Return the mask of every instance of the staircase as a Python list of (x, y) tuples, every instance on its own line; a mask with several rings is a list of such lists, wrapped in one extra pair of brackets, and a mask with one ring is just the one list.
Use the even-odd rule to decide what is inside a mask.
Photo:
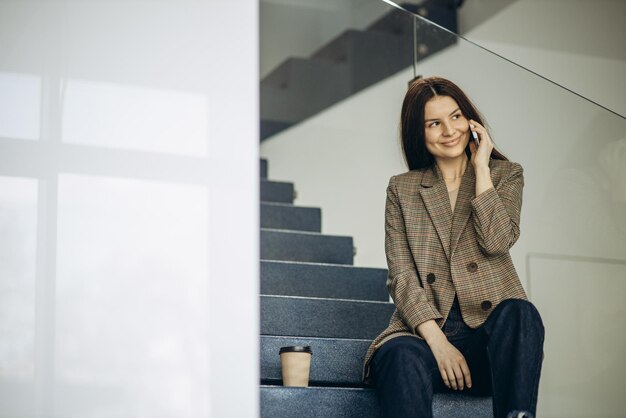
[[(340, 101), (412, 65), (414, 60), (414, 48), (417, 60), (424, 59), (456, 43), (456, 37), (436, 28), (424, 21), (416, 21), (418, 45), (413, 44), (413, 17), (406, 12), (393, 8), (364, 30), (348, 29), (308, 57), (290, 57), (261, 80), (261, 141), (294, 125)], [(454, 32), (457, 30), (456, 1), (425, 0), (418, 6), (411, 4), (402, 4), (406, 9), (419, 14)]]
[[(378, 404), (374, 389), (364, 387), (361, 378), (364, 355), (372, 339), (387, 326), (394, 307), (389, 301), (385, 285), (387, 269), (353, 267), (353, 237), (321, 235), (321, 209), (293, 206), (294, 188), (292, 183), (276, 182), (267, 180), (268, 165), (266, 160), (261, 160), (261, 372), (261, 418), (313, 418), (344, 417), (373, 418), (379, 415)], [(312, 349), (310, 388), (290, 388), (282, 386), (279, 353), (279, 347), (293, 345), (309, 345)], [(487, 398), (470, 398), (460, 395), (436, 394), (434, 402), (434, 414), (436, 418), (491, 417), (491, 400)]]

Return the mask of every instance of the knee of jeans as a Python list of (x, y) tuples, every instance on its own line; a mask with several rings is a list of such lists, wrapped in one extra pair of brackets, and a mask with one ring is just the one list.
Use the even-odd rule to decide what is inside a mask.
[(511, 315), (515, 317), (524, 324), (524, 328), (532, 327), (537, 329), (538, 332), (543, 336), (545, 331), (541, 317), (536, 307), (529, 301), (521, 299), (509, 299), (502, 301), (498, 307), (501, 309), (503, 314), (507, 315)]
[(427, 361), (424, 357), (423, 353), (413, 345), (401, 344), (390, 347), (385, 354), (385, 362), (387, 366), (396, 366), (403, 369), (411, 369), (416, 370), (421, 374), (425, 374), (430, 368)]

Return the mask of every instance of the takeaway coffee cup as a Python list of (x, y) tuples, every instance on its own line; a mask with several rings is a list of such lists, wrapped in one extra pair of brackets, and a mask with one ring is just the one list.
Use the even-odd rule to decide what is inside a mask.
[(310, 366), (312, 351), (310, 346), (290, 346), (280, 348), (279, 354), (280, 354), (281, 367), (284, 386), (293, 386), (304, 387), (308, 386), (309, 378)]

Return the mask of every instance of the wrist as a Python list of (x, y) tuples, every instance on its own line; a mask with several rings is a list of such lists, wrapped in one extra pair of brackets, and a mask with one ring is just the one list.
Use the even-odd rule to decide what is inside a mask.
[(490, 174), (490, 169), (489, 165), (485, 164), (479, 164), (475, 166), (474, 169), (476, 176), (479, 176), (484, 175), (489, 176)]
[(434, 347), (439, 346), (443, 344), (448, 342), (447, 338), (441, 329), (438, 328), (438, 332), (434, 332), (430, 333), (427, 337), (424, 338), (429, 347), (433, 348)]

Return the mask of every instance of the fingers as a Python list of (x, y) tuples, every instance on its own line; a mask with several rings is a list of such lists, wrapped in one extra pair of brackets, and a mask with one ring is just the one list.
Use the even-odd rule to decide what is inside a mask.
[(472, 383), (471, 374), (468, 366), (466, 360), (465, 362), (465, 358), (462, 363), (460, 365), (461, 370), (463, 374), (465, 383), (468, 389), (472, 387)]
[(453, 369), (455, 376), (456, 380), (456, 384), (452, 387), (456, 390), (463, 390), (464, 388), (464, 377), (462, 372), (461, 369), (458, 364), (453, 365)]
[(460, 388), (462, 391), (463, 387), (463, 375), (459, 367), (457, 365), (456, 369), (451, 365), (446, 368), (440, 370), (441, 375), (444, 383), (447, 387), (456, 390)]
[(476, 153), (477, 149), (475, 144), (473, 140), (472, 139), (469, 143), (470, 151), (472, 155)]
[(472, 119), (469, 120), (470, 129), (471, 131), (475, 131), (479, 136), (481, 143), (485, 140), (487, 140), (489, 144), (491, 141), (486, 129), (481, 124), (476, 121)]
[(485, 128), (473, 119), (469, 119), (470, 129), (478, 134), (480, 142), (480, 146), (471, 145), (472, 141), (470, 141), (470, 151), (471, 153), (473, 148), (474, 149), (472, 161), (473, 164), (488, 165), (491, 154), (494, 146), (492, 141)]
[(440, 373), (442, 377), (442, 379), (446, 387), (450, 388), (452, 383), (453, 380), (454, 382), (454, 379), (449, 379), (448, 376), (448, 372), (444, 369), (440, 369)]
[(469, 368), (464, 358), (462, 358), (456, 363), (451, 364), (444, 368), (440, 369), (442, 379), (446, 387), (456, 390), (462, 390), (466, 387), (471, 389), (472, 383)]

